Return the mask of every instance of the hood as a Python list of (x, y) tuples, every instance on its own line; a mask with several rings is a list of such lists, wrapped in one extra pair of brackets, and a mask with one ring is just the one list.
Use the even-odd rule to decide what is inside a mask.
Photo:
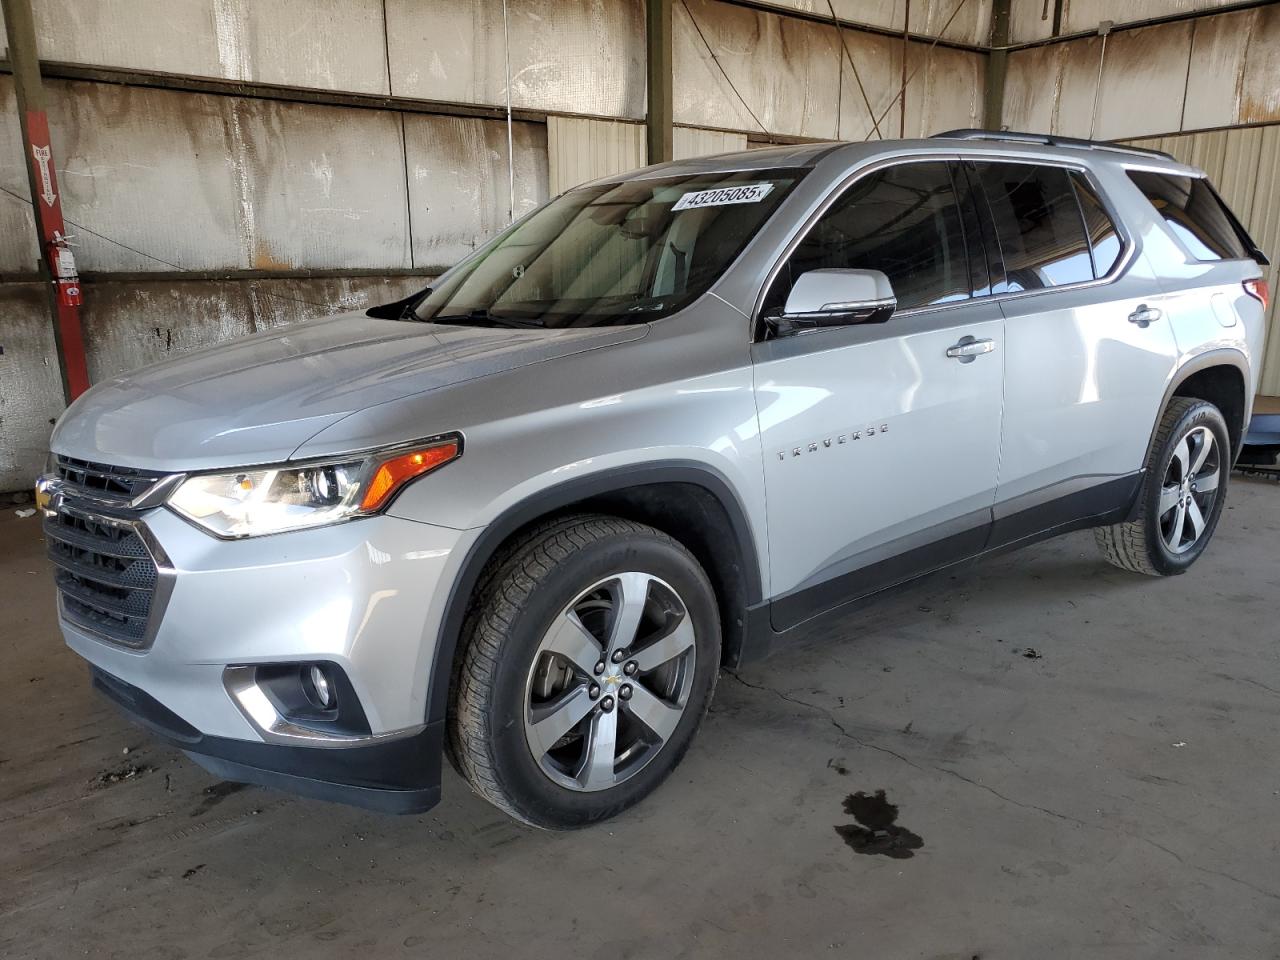
[[(210, 469), (282, 461), (320, 430), (355, 412), (382, 403), (645, 336), (646, 326), (551, 330), (462, 327), (376, 319), (355, 312), (268, 332), (184, 355), (98, 384), (70, 406), (54, 430), (51, 445), (56, 453), (88, 460), (165, 471)], [(448, 425), (423, 424), (423, 435)]]

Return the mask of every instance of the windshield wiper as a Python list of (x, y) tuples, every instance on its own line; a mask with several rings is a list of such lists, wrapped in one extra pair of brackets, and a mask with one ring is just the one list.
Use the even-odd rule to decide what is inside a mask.
[(497, 315), (485, 308), (476, 308), (465, 314), (432, 317), (431, 322), (439, 324), (479, 325), (502, 326), (517, 328), (542, 328), (546, 325), (541, 320), (517, 318)]

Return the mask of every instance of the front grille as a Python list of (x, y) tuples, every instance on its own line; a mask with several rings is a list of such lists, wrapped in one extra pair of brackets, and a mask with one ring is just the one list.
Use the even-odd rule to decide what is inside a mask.
[(108, 640), (134, 648), (141, 648), (149, 644), (147, 626), (157, 586), (159, 569), (134, 525), (97, 514), (64, 500), (54, 515), (45, 519), (44, 527), (50, 559), (55, 567), (55, 581), (61, 596), (63, 613), (68, 620)]
[(117, 501), (125, 505), (157, 482), (158, 475), (132, 468), (112, 466), (58, 455), (56, 462), (57, 475), (67, 486), (72, 497), (77, 492), (100, 499)]

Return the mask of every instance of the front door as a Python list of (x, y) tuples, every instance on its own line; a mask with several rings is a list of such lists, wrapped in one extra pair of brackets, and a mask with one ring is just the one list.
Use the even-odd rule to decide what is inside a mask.
[[(780, 309), (795, 278), (809, 269), (837, 267), (883, 270), (894, 287), (899, 309), (887, 322), (832, 328), (758, 342), (753, 349), (758, 420), (764, 458), (774, 629), (783, 630), (817, 613), (981, 550), (987, 536), (996, 481), (1001, 411), (1004, 333), (999, 306), (976, 296), (985, 292), (985, 260), (968, 254), (970, 244), (981, 244), (967, 210), (962, 214), (949, 162), (911, 160), (871, 172), (848, 187), (796, 246), (763, 299), (765, 316)], [(978, 351), (952, 349), (976, 341)]]

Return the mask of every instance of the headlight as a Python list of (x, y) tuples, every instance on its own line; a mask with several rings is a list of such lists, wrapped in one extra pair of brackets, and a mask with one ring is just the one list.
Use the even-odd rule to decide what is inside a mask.
[(405, 484), (461, 456), (461, 437), (452, 437), (355, 459), (300, 465), (285, 464), (189, 477), (171, 496), (167, 505), (187, 519), (222, 538), (243, 538), (329, 524), (381, 511)]

